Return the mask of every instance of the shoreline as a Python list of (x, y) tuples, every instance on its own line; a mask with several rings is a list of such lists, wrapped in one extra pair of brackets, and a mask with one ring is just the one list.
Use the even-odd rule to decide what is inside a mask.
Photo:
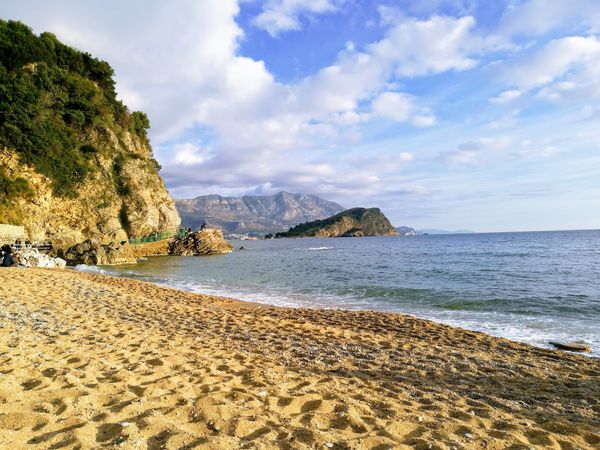
[[(141, 279), (132, 275), (130, 271), (124, 273), (112, 271), (112, 266), (79, 266), (66, 268), (77, 272), (95, 274), (122, 279), (134, 280), (148, 282), (159, 286), (203, 296), (227, 298), (246, 303), (251, 303), (268, 307), (317, 310), (360, 311), (407, 316), (467, 331), (479, 332), (492, 337), (506, 339), (539, 348), (553, 350), (557, 349), (549, 342), (564, 342), (585, 341), (591, 352), (571, 352), (582, 356), (600, 359), (600, 350), (597, 339), (581, 336), (565, 336), (559, 337), (555, 334), (535, 339), (531, 336), (500, 333), (483, 326), (475, 320), (469, 323), (459, 319), (445, 318), (437, 314), (429, 314), (422, 312), (400, 310), (382, 306), (378, 308), (359, 305), (352, 307), (336, 304), (330, 305), (317, 301), (312, 304), (305, 304), (301, 301), (285, 294), (279, 295), (272, 292), (240, 292), (227, 288), (204, 285), (201, 289), (190, 288), (165, 281)], [(245, 297), (257, 297), (250, 300), (238, 300)], [(159, 255), (158, 257), (170, 258), (170, 255)], [(320, 247), (315, 249), (329, 249), (334, 247)], [(513, 320), (519, 320), (519, 315)], [(153, 275), (146, 275), (148, 279)], [(313, 250), (312, 247), (304, 250)]]
[(600, 360), (542, 348), (405, 315), (384, 312), (276, 307), (182, 291), (142, 281), (70, 270), (0, 269), (0, 281), (6, 290), (0, 303), (0, 380), (0, 443), (8, 448), (48, 448), (63, 442), (64, 446), (138, 448), (397, 448), (593, 448), (600, 445)]

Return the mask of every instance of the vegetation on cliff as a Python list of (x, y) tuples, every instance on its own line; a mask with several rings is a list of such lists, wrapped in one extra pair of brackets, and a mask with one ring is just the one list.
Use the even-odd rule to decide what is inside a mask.
[(377, 208), (353, 208), (335, 215), (326, 219), (303, 223), (291, 228), (288, 232), (277, 233), (276, 237), (351, 237), (365, 236), (396, 235), (398, 234), (383, 213)]
[(31, 29), (19, 22), (0, 20), (0, 223), (23, 225), (27, 236), (34, 240), (49, 240), (65, 249), (87, 239), (95, 239), (102, 243), (120, 242), (159, 233), (175, 233), (180, 222), (176, 209), (158, 173), (160, 167), (153, 157), (146, 133), (150, 125), (148, 118), (143, 112), (130, 112), (116, 96), (113, 69), (105, 62), (63, 44), (51, 33), (34, 34)]
[[(99, 153), (115, 152), (114, 146), (110, 146), (109, 129), (118, 135), (120, 131), (126, 130), (146, 141), (146, 130), (149, 126), (148, 117), (142, 112), (130, 113), (116, 96), (113, 68), (105, 62), (63, 44), (52, 33), (43, 33), (37, 37), (24, 23), (0, 20), (0, 147), (8, 148), (17, 152), (21, 163), (28, 165), (51, 180), (55, 196), (77, 198), (77, 186), (98, 169), (94, 157)], [(0, 215), (16, 207), (15, 199), (28, 192), (22, 180), (3, 177), (1, 173), (2, 187), (12, 194), (2, 202)]]
[(26, 180), (21, 177), (14, 179), (8, 177), (4, 169), (0, 166), (0, 223), (17, 224), (22, 220), (19, 209), (14, 207), (14, 201), (18, 198), (25, 198), (30, 199), (33, 195), (33, 191)]

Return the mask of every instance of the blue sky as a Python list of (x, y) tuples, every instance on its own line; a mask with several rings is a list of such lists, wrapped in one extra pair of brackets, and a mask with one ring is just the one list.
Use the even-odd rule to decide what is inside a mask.
[(479, 0), (379, 1), (339, 0), (99, 1), (58, 0), (53, 2), (25, 0), (0, 3), (0, 17), (25, 21), (35, 32), (52, 31), (62, 40), (110, 62), (115, 69), (119, 96), (132, 108), (147, 111), (152, 122), (151, 141), (171, 195), (180, 198), (212, 193), (225, 195), (268, 194), (282, 190), (316, 194), (347, 206), (380, 206), (395, 225), (483, 231), (600, 228), (600, 11), (597, 0)]

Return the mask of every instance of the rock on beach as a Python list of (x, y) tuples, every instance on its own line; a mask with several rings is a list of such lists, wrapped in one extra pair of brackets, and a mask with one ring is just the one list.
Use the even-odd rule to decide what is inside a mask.
[(229, 253), (233, 250), (233, 246), (226, 241), (222, 231), (217, 229), (207, 229), (189, 233), (182, 237), (174, 239), (169, 246), (169, 254), (179, 256), (213, 255)]
[(576, 352), (580, 352), (591, 353), (593, 349), (588, 344), (582, 341), (566, 342), (566, 343), (554, 341), (550, 341), (549, 344), (552, 345), (558, 349), (563, 350)]
[(72, 266), (81, 264), (90, 265), (112, 265), (136, 263), (136, 259), (129, 244), (125, 241), (119, 243), (113, 242), (105, 244), (94, 239), (88, 239), (83, 242), (72, 246), (60, 255), (65, 259), (68, 265)]
[(29, 248), (15, 253), (17, 263), (23, 266), (28, 267), (64, 268), (66, 266), (66, 262), (64, 259), (60, 258), (51, 257), (45, 254), (39, 252), (39, 250), (35, 248)]

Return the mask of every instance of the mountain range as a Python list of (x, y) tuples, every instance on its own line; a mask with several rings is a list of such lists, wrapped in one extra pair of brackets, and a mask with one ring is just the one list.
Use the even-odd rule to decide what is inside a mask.
[(236, 197), (225, 197), (218, 195), (211, 195), (201, 196), (191, 199), (175, 200), (176, 207), (182, 220), (182, 226), (198, 229), (204, 221), (208, 227), (221, 228), (225, 234), (257, 234), (274, 233), (284, 231), (300, 223), (323, 219), (344, 211), (344, 207), (334, 202), (328, 201), (314, 195), (306, 194), (294, 194), (286, 192), (280, 192), (273, 195), (263, 195)]

